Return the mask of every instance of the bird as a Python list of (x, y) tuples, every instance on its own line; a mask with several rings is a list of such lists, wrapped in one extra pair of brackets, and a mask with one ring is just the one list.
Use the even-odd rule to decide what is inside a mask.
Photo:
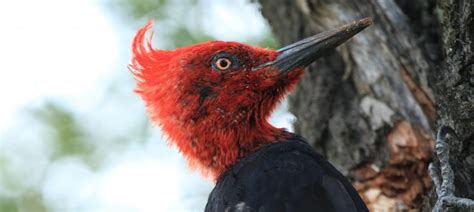
[(154, 20), (151, 20), (137, 32), (132, 42), (132, 57), (129, 67), (136, 80), (135, 91), (144, 102), (147, 113), (152, 123), (159, 127), (166, 136), (168, 144), (178, 149), (185, 159), (191, 169), (200, 171), (202, 175), (214, 181), (215, 186), (210, 194), (205, 208), (205, 212), (230, 211), (264, 211), (268, 212), (289, 211), (368, 211), (367, 207), (348, 179), (315, 150), (300, 136), (283, 129), (271, 125), (268, 120), (273, 110), (294, 87), (302, 77), (307, 66), (372, 24), (372, 18), (365, 18), (348, 23), (340, 27), (317, 34), (276, 50), (230, 41), (209, 41), (169, 50), (154, 48), (152, 44), (153, 34), (149, 32)]

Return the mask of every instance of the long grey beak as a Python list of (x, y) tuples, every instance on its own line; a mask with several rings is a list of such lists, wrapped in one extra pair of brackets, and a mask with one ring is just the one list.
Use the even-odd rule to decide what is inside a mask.
[(280, 73), (285, 74), (298, 67), (305, 67), (352, 37), (367, 27), (372, 24), (372, 18), (364, 18), (342, 26), (338, 28), (320, 33), (284, 47), (278, 50), (279, 54), (275, 60), (266, 63), (254, 68), (253, 70), (257, 70), (265, 67), (272, 66), (278, 69)]

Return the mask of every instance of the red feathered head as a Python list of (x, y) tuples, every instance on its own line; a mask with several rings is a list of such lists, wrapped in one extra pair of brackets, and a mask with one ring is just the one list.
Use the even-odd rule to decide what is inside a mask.
[(311, 37), (279, 50), (266, 49), (236, 42), (212, 41), (193, 45), (173, 50), (161, 50), (152, 48), (151, 39), (146, 39), (146, 34), (152, 25), (150, 21), (146, 26), (139, 30), (133, 42), (133, 58), (130, 66), (137, 80), (136, 91), (144, 100), (152, 122), (157, 123), (169, 138), (169, 142), (180, 150), (193, 168), (198, 168), (206, 175), (216, 176), (239, 159), (254, 151), (263, 145), (277, 141), (285, 132), (268, 124), (267, 119), (276, 105), (294, 86), (303, 73), (303, 68), (327, 51), (338, 45), (365, 27), (364, 23), (356, 22), (333, 31)]

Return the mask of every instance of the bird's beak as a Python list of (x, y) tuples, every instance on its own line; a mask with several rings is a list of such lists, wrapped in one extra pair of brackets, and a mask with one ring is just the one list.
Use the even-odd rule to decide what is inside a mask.
[(279, 54), (275, 60), (266, 63), (254, 68), (255, 71), (262, 68), (271, 66), (279, 70), (281, 74), (285, 74), (298, 67), (306, 67), (314, 61), (349, 39), (368, 26), (372, 24), (372, 18), (365, 18), (345, 25), (338, 28), (320, 33), (284, 47), (278, 50)]

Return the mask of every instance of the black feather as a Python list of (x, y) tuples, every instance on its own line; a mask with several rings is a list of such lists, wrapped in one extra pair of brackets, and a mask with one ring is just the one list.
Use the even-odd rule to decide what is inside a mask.
[(269, 145), (242, 159), (223, 173), (219, 178), (215, 187), (209, 197), (205, 212), (239, 211), (278, 212), (341, 211), (347, 212), (356, 211), (368, 211), (367, 207), (349, 181), (326, 160), (322, 156), (315, 152), (313, 148), (300, 138), (296, 137), (294, 139)]

